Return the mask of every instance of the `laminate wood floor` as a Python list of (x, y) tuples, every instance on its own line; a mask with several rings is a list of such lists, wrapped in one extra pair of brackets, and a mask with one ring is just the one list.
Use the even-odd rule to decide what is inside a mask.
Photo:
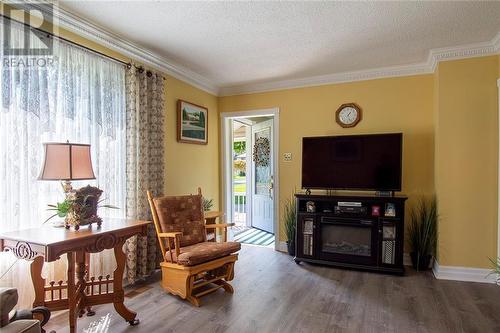
[[(128, 290), (125, 304), (138, 313), (141, 324), (132, 328), (114, 311), (111, 304), (94, 307), (97, 314), (93, 317), (81, 317), (78, 322), (79, 332), (83, 332), (100, 321), (107, 327), (92, 332), (125, 332), (129, 333), (184, 332), (371, 332), (500, 332), (500, 287), (490, 284), (447, 281), (434, 279), (431, 273), (417, 273), (409, 269), (404, 277), (346, 270), (307, 264), (296, 265), (290, 256), (265, 247), (243, 246), (239, 260), (236, 264), (236, 273), (233, 285), (236, 292), (232, 295), (219, 291), (202, 299), (202, 306), (197, 308), (163, 291), (159, 285), (159, 273), (148, 282)], [(54, 329), (58, 332), (68, 332), (67, 313), (63, 312), (53, 316), (46, 329)]]

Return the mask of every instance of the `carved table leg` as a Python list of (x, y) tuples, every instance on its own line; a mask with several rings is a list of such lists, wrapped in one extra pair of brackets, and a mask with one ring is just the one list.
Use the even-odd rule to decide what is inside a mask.
[[(87, 280), (87, 282), (90, 278), (90, 253), (85, 253), (85, 263), (86, 275), (85, 280)], [(95, 315), (95, 310), (94, 312), (91, 306), (86, 306), (87, 316), (91, 316)], [(86, 294), (89, 294), (89, 289), (87, 286), (85, 293), (86, 291)]]
[(70, 333), (75, 333), (77, 328), (76, 319), (77, 321), (76, 312), (76, 304), (77, 298), (75, 286), (75, 260), (73, 252), (68, 252), (67, 255), (67, 291), (68, 303), (69, 319)]
[(45, 291), (44, 293), (45, 280), (42, 276), (42, 271), (44, 262), (44, 258), (42, 256), (38, 256), (31, 262), (30, 269), (31, 277), (34, 288), (35, 294), (35, 299), (33, 303), (33, 307), (41, 306), (45, 306)]
[(76, 287), (76, 296), (77, 301), (75, 310), (78, 314), (80, 318), (85, 312), (84, 308), (85, 304), (85, 296), (86, 282), (86, 259), (84, 251), (77, 251), (76, 254), (76, 276), (77, 280)]
[(130, 325), (134, 326), (139, 324), (139, 319), (136, 319), (136, 312), (129, 310), (124, 304), (124, 293), (122, 283), (126, 257), (123, 251), (123, 246), (126, 241), (122, 241), (117, 243), (114, 248), (114, 253), (116, 261), (117, 266), (114, 272), (113, 281), (113, 287), (114, 299), (113, 304), (115, 309)]
[[(45, 306), (45, 293), (44, 289), (45, 285), (45, 280), (42, 276), (42, 272), (44, 261), (44, 257), (40, 256), (36, 256), (30, 265), (30, 272), (35, 294), (35, 298), (33, 304), (33, 308), (40, 306)], [(44, 317), (35, 312), (34, 318), (42, 321)]]

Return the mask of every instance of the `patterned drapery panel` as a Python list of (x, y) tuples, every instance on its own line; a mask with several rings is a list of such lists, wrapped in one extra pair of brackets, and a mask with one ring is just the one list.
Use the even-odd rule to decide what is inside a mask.
[[(133, 64), (126, 74), (127, 142), (126, 185), (127, 217), (135, 219), (146, 219), (151, 220), (150, 210), (146, 194), (146, 190), (151, 190), (156, 196), (163, 192), (164, 176), (164, 78), (159, 74), (138, 70)], [(161, 259), (154, 227), (151, 225), (147, 236), (135, 236), (127, 241), (125, 247), (127, 258), (126, 276), (129, 283), (133, 283), (139, 279), (145, 278), (153, 272)]]

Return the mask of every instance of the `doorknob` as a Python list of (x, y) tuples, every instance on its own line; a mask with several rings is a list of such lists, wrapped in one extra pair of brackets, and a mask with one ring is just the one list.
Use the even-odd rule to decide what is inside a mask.
[(274, 186), (273, 176), (270, 176), (269, 189), (268, 188), (269, 192), (269, 196), (272, 201), (273, 198), (272, 193)]

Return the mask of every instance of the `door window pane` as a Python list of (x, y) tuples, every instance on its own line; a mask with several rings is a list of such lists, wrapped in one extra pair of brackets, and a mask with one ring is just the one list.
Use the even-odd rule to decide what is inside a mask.
[[(255, 194), (260, 195), (268, 195), (269, 191), (271, 172), (271, 164), (269, 158), (269, 163), (264, 166), (254, 163), (255, 169)], [(271, 136), (271, 132), (270, 128), (267, 128), (255, 133), (255, 142), (257, 143), (259, 138), (266, 138), (270, 144)], [(259, 148), (257, 144), (254, 144), (254, 150), (257, 154), (261, 154), (265, 153)]]

